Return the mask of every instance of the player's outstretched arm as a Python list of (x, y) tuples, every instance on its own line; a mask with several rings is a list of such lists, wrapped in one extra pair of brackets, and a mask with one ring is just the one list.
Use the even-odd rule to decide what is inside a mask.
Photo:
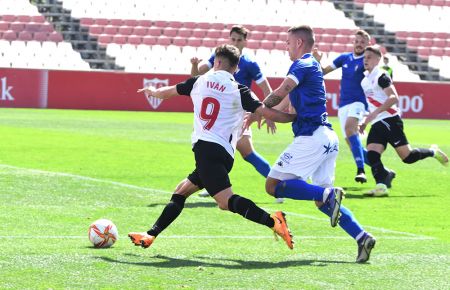
[(175, 85), (171, 86), (161, 87), (157, 89), (153, 87), (148, 87), (140, 89), (136, 92), (140, 93), (143, 92), (147, 98), (151, 96), (161, 99), (166, 99), (170, 98), (174, 96), (178, 96), (179, 95)]
[(210, 68), (209, 68), (208, 64), (203, 61), (197, 57), (193, 57), (192, 59), (191, 57), (191, 75), (192, 77), (205, 74), (205, 73), (209, 71)]
[[(316, 60), (320, 63), (323, 56), (323, 53), (319, 53), (319, 51), (317, 47), (316, 46), (313, 50), (313, 55)], [(323, 67), (321, 63), (321, 67), (322, 69), (323, 75), (325, 75), (333, 71), (334, 69), (336, 69), (331, 66)]]
[(279, 123), (286, 123), (293, 122), (298, 114), (287, 113), (270, 108), (266, 107), (263, 103), (263, 105), (257, 108), (255, 112), (256, 114), (261, 115), (265, 118)]
[(266, 97), (263, 102), (265, 106), (271, 108), (276, 106), (282, 102), (282, 101), (297, 85), (294, 80), (288, 77), (286, 77), (278, 88), (277, 88)]

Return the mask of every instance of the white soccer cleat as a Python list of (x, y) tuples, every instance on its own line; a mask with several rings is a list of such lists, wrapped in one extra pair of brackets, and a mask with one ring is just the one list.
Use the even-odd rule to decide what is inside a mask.
[(278, 204), (284, 203), (284, 198), (275, 198), (275, 203), (280, 203)]
[(448, 157), (443, 151), (439, 149), (438, 145), (434, 144), (432, 145), (431, 145), (430, 149), (434, 152), (434, 156), (433, 157), (439, 161), (442, 165), (447, 166), (448, 166), (449, 162)]
[(382, 183), (377, 183), (375, 189), (373, 189), (365, 193), (364, 192), (364, 196), (371, 197), (387, 197), (388, 195), (388, 189), (386, 185)]
[(210, 197), (210, 195), (207, 191), (203, 191), (199, 193), (198, 196), (201, 197)]

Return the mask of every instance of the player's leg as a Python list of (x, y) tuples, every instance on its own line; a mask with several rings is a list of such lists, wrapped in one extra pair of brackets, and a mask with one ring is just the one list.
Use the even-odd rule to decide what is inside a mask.
[[(149, 247), (160, 233), (168, 227), (180, 214), (184, 208), (185, 200), (200, 188), (190, 180), (199, 180), (198, 175), (194, 169), (194, 172), (189, 175), (189, 177), (181, 181), (177, 186), (173, 194), (169, 203), (165, 207), (157, 220), (151, 228), (146, 232), (130, 232), (128, 235), (133, 243), (138, 246), (141, 246), (145, 248)], [(198, 184), (202, 184), (199, 181)]]
[(346, 106), (347, 107), (345, 123), (344, 124), (345, 136), (350, 148), (357, 167), (357, 174), (354, 181), (365, 183), (367, 180), (364, 169), (364, 148), (360, 138), (358, 127), (364, 115), (365, 109), (363, 103), (359, 102), (355, 102)]

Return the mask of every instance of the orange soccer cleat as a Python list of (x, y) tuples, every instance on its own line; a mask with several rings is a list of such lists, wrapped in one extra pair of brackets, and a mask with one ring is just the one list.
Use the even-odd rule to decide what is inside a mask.
[(140, 246), (144, 248), (149, 248), (155, 239), (155, 237), (147, 234), (146, 232), (132, 232), (128, 234), (128, 236), (134, 244), (136, 246)]
[(287, 246), (291, 249), (293, 249), (294, 245), (293, 237), (288, 227), (287, 222), (285, 218), (285, 214), (280, 211), (278, 211), (274, 213), (270, 216), (274, 219), (274, 227), (272, 228), (274, 232), (275, 238), (278, 239), (277, 236), (278, 235), (286, 242)]

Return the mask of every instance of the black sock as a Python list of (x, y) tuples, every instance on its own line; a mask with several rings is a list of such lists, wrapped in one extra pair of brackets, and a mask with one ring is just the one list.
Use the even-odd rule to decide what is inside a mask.
[(410, 153), (403, 161), (404, 163), (411, 164), (417, 162), (417, 161), (425, 158), (434, 156), (434, 151), (430, 149), (422, 148), (414, 148)]
[(368, 158), (371, 165), (372, 173), (376, 181), (376, 183), (384, 183), (388, 172), (384, 167), (383, 163), (381, 161), (381, 156), (378, 152), (372, 151), (368, 151)]
[(156, 222), (153, 226), (147, 233), (155, 237), (159, 234), (173, 222), (179, 215), (182, 211), (185, 203), (186, 197), (178, 194), (173, 194), (170, 202), (166, 206), (162, 212), (160, 216)]
[(274, 227), (274, 221), (267, 212), (263, 210), (259, 207), (252, 201), (243, 197), (234, 194), (230, 198), (228, 202), (228, 207), (231, 212), (240, 214), (242, 216), (247, 219), (260, 224), (265, 225), (271, 228)]

